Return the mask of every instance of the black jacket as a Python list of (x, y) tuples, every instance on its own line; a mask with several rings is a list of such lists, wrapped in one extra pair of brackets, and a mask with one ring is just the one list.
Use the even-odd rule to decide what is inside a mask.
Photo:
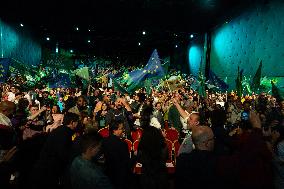
[(111, 135), (103, 141), (103, 150), (105, 157), (105, 159), (106, 173), (109, 178), (114, 186), (119, 189), (122, 188), (124, 189), (128, 188), (129, 177), (131, 172), (131, 166), (130, 157), (127, 144), (122, 140), (118, 137), (113, 135)]
[(176, 171), (176, 183), (177, 189), (189, 188), (201, 188), (199, 189), (217, 188), (216, 184), (217, 180), (217, 176), (216, 172), (217, 162), (216, 158), (213, 154), (212, 152), (207, 151), (193, 150), (191, 153), (187, 154), (182, 154), (177, 158)]
[(70, 154), (72, 147), (72, 139), (73, 131), (66, 126), (61, 126), (54, 130), (47, 139), (45, 143), (41, 152), (39, 160), (35, 164), (31, 180), (32, 180), (32, 185), (38, 188), (42, 188), (44, 186), (48, 188), (56, 187), (58, 184), (60, 179), (63, 175), (70, 160)]

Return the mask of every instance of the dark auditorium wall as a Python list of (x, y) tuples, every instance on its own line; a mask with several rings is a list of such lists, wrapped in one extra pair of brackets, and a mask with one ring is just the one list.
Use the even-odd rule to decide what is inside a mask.
[(178, 70), (182, 73), (184, 73), (188, 74), (190, 70), (189, 71), (189, 67), (186, 63), (185, 65), (185, 61), (187, 56), (187, 52), (185, 51), (185, 47), (181, 46), (182, 47), (178, 46), (180, 47), (174, 49), (173, 53), (170, 60), (171, 63), (170, 68), (173, 68)]
[(231, 89), (235, 89), (235, 82), (238, 66), (242, 69), (244, 69), (244, 75), (249, 76), (249, 75), (253, 76), (255, 73), (261, 60), (263, 63), (262, 76), (274, 77), (278, 77), (278, 85), (283, 88), (284, 84), (284, 9), (284, 5), (283, 1), (272, 1), (272, 0), (267, 3), (260, 4), (249, 9), (242, 13), (237, 17), (219, 27), (212, 32), (211, 49), (211, 56), (210, 68), (219, 76), (223, 79), (227, 78)]
[(22, 63), (29, 65), (35, 65), (39, 63), (41, 58), (41, 48), (40, 44), (33, 39), (32, 36), (27, 29), (28, 28), (17, 26), (13, 26), (8, 24), (4, 22), (0, 19), (0, 57), (7, 58), (12, 58)]

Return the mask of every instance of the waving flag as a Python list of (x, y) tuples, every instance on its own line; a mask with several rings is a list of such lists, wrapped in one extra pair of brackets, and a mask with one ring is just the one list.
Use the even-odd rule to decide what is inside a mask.
[(49, 82), (49, 88), (67, 88), (71, 87), (71, 81), (69, 75), (64, 73), (59, 73), (56, 77), (52, 79), (53, 80)]
[(115, 90), (119, 91), (123, 94), (128, 94), (129, 93), (125, 88), (120, 85), (122, 84), (117, 83), (119, 82), (115, 80), (117, 79), (113, 79), (113, 85)]
[(281, 102), (283, 99), (283, 92), (281, 91), (280, 90), (271, 79), (272, 91), (272, 96), (276, 98), (277, 102)]
[(89, 80), (90, 79), (89, 72), (89, 68), (87, 67), (82, 67), (76, 70), (75, 71), (75, 75), (77, 75), (77, 76), (86, 80)]
[(131, 94), (132, 93), (139, 88), (144, 87), (145, 83), (144, 81), (147, 79), (150, 81), (153, 79), (157, 79), (161, 78), (165, 76), (165, 72), (161, 64), (158, 54), (157, 50), (155, 49), (152, 54), (147, 64), (144, 68), (135, 70), (131, 72), (124, 74), (122, 79), (123, 83), (126, 83), (127, 87), (127, 92), (128, 90)]
[(251, 88), (254, 92), (258, 92), (256, 91), (259, 90), (261, 81), (261, 77), (262, 65), (262, 61), (261, 61), (255, 75), (254, 76), (252, 82)]
[(242, 96), (242, 92), (243, 90), (242, 85), (243, 73), (243, 69), (240, 71), (238, 66), (238, 74), (237, 72), (236, 86), (237, 94), (240, 98)]
[(217, 90), (221, 91), (225, 92), (224, 91), (228, 90), (228, 85), (221, 79), (211, 70), (209, 70), (208, 84), (213, 85)]
[(198, 89), (198, 93), (201, 97), (205, 97), (206, 96), (205, 87), (205, 79), (202, 73), (201, 68), (200, 66), (200, 68), (198, 78), (198, 82), (199, 84)]
[(5, 82), (8, 77), (9, 66), (11, 62), (12, 61), (8, 58), (0, 58), (0, 82)]

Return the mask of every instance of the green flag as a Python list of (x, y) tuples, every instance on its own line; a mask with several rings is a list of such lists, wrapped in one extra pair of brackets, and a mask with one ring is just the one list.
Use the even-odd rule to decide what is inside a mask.
[(240, 98), (242, 95), (243, 90), (242, 85), (243, 69), (240, 71), (238, 66), (238, 74), (237, 72), (236, 86), (237, 94)]
[(272, 96), (276, 98), (277, 102), (279, 102), (283, 101), (283, 98), (282, 93), (278, 87), (277, 87), (273, 81), (271, 81), (272, 89)]
[(163, 78), (165, 75), (165, 73), (160, 61), (157, 50), (155, 49), (152, 54), (146, 65), (142, 68), (144, 69), (137, 69), (130, 72), (125, 72), (122, 77), (121, 82), (126, 84), (127, 91), (131, 94), (132, 94), (138, 89), (142, 87), (145, 87), (145, 80), (149, 79), (150, 80)]
[(199, 82), (198, 91), (198, 92), (201, 97), (205, 97), (206, 96), (205, 89), (205, 79), (202, 73), (201, 68), (199, 71), (198, 82)]
[(151, 86), (152, 88), (152, 83), (151, 79), (146, 79), (144, 83), (145, 89), (146, 87), (146, 92), (148, 96), (150, 95), (152, 91)]
[(86, 80), (89, 80), (90, 79), (89, 74), (89, 68), (88, 67), (85, 67), (75, 70), (75, 75), (76, 75)]
[(113, 85), (115, 90), (119, 91), (123, 94), (129, 93), (126, 89), (119, 84), (117, 80), (113, 78)]
[(257, 70), (253, 78), (252, 83), (251, 89), (255, 92), (257, 92), (259, 90), (261, 78), (262, 65), (262, 61), (261, 61)]

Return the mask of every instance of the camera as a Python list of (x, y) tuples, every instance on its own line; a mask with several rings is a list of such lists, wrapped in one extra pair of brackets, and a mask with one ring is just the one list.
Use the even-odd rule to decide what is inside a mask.
[(249, 112), (245, 112), (245, 111), (241, 113), (241, 119), (245, 121), (249, 120)]

